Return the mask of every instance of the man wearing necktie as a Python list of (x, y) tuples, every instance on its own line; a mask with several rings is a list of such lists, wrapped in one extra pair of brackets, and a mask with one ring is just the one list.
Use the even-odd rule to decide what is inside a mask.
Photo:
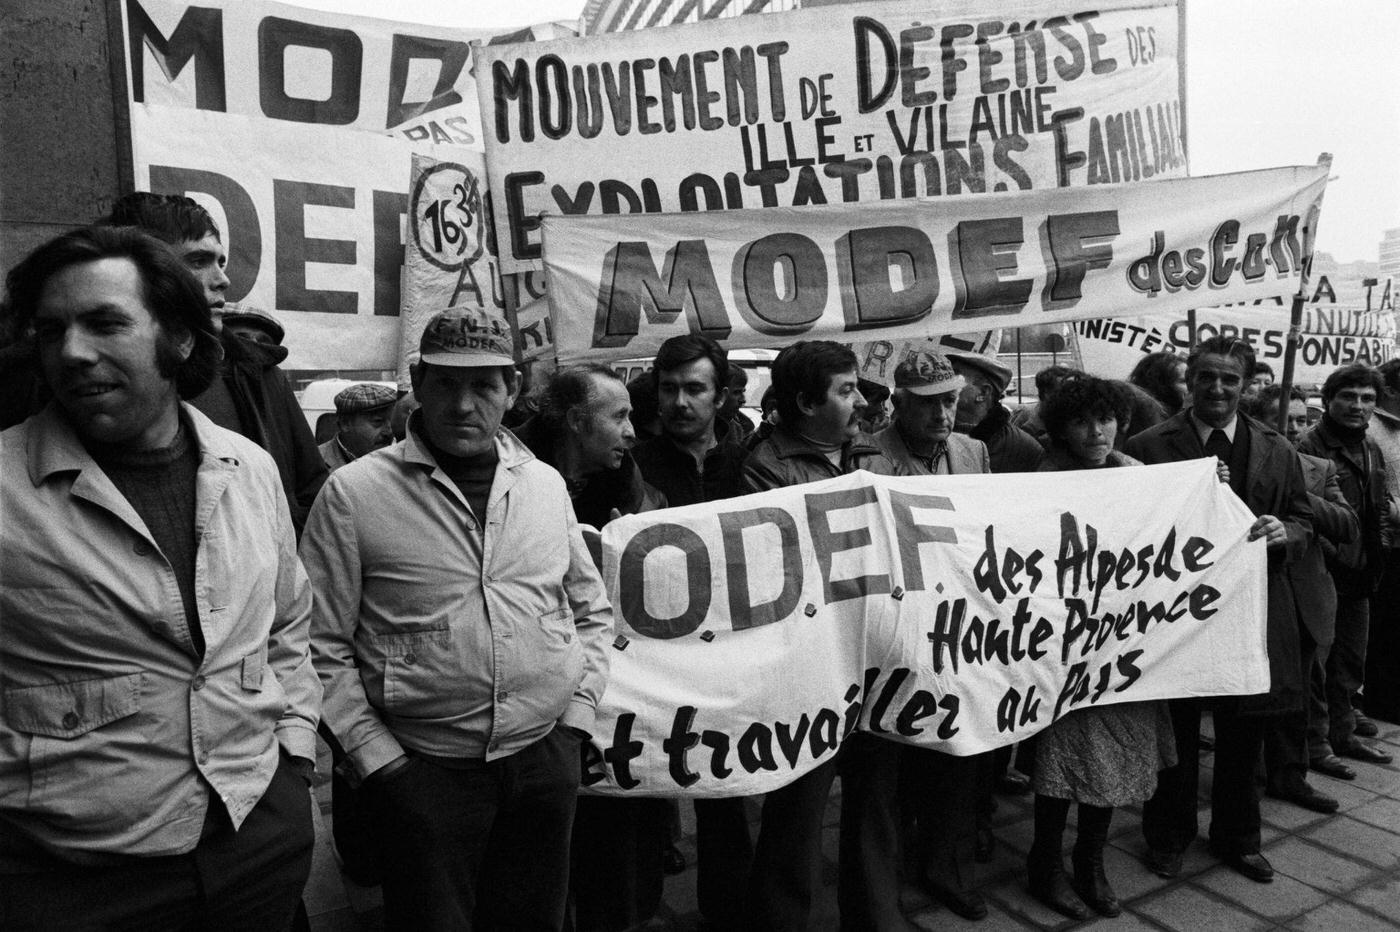
[(1261, 696), (1171, 700), (1178, 764), (1161, 772), (1157, 791), (1144, 807), (1143, 828), (1148, 845), (1147, 866), (1160, 876), (1173, 877), (1180, 873), (1183, 853), (1196, 837), (1199, 725), (1202, 711), (1212, 711), (1215, 730), (1215, 765), (1210, 832), (1211, 851), (1229, 866), (1258, 883), (1271, 881), (1274, 870), (1260, 851), (1259, 796), (1252, 777), (1261, 751), (1267, 719), (1303, 702), (1304, 690), (1299, 671), (1299, 649), (1292, 597), (1285, 567), (1304, 553), (1312, 536), (1311, 513), (1297, 456), (1283, 436), (1238, 411), (1242, 391), (1256, 359), (1247, 342), (1215, 336), (1196, 345), (1188, 360), (1189, 408), (1129, 440), (1125, 452), (1149, 465), (1212, 456), (1218, 461), (1220, 476), (1256, 515), (1247, 539), (1265, 541), (1268, 548), (1268, 597), (1267, 638), (1272, 690)]

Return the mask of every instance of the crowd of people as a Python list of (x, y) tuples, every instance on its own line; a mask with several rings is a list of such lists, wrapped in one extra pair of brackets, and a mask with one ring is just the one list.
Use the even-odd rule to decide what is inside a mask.
[[(425, 326), (408, 393), (361, 383), (335, 397), (337, 434), (317, 448), (281, 369), (283, 328), (267, 313), (224, 308), (225, 254), (215, 222), (190, 199), (138, 194), (121, 199), (109, 218), (39, 246), (7, 278), (0, 448), (0, 927), (286, 928), (299, 922), (313, 839), (309, 793), (319, 732), (333, 754), (336, 845), (351, 876), (382, 884), (386, 925), (407, 929), (629, 929), (655, 916), (675, 852), (676, 802), (579, 794), (580, 775), (616, 632), (590, 532), (623, 514), (713, 501), (863, 471), (898, 476), (1093, 470), (1206, 458), (1256, 516), (1248, 535), (1268, 547), (1268, 694), (1128, 703), (1074, 710), (1019, 746), (965, 758), (856, 733), (828, 760), (763, 799), (755, 836), (744, 799), (696, 799), (698, 909), (712, 929), (807, 930), (821, 879), (823, 818), (835, 779), (842, 780), (837, 900), (843, 930), (909, 930), (898, 889), (912, 881), (960, 917), (985, 917), (974, 864), (992, 857), (994, 794), (1034, 792), (1034, 837), (1025, 868), (1031, 895), (1074, 920), (1121, 913), (1103, 857), (1115, 808), (1142, 804), (1146, 870), (1173, 878), (1196, 837), (1202, 714), (1214, 719), (1209, 848), (1225, 865), (1260, 883), (1274, 875), (1260, 848), (1260, 790), (1318, 813), (1339, 805), (1306, 782), (1310, 770), (1353, 780), (1355, 764), (1388, 764), (1369, 715), (1400, 722), (1399, 628), (1389, 619), (1400, 568), (1400, 364), (1341, 366), (1324, 381), (1317, 418), (1298, 389), (1283, 393), (1245, 341), (1211, 337), (1182, 356), (1152, 353), (1122, 382), (1056, 365), (1037, 374), (1038, 403), (1013, 412), (1003, 403), (1013, 373), (984, 354), (915, 350), (895, 367), (891, 388), (866, 382), (848, 345), (798, 341), (777, 354), (758, 425), (741, 411), (747, 377), (709, 337), (678, 335), (662, 344), (648, 373), (629, 385), (605, 365), (566, 367), (524, 390), (507, 322), (488, 310), (447, 309)], [(1063, 841), (1072, 807), (1076, 834), (1067, 866)]]

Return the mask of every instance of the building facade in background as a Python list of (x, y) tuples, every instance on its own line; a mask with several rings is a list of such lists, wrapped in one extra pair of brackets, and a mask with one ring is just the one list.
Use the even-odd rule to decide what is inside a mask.
[(703, 20), (732, 17), (754, 13), (778, 12), (823, 4), (805, 0), (589, 0), (581, 16), (582, 34), (597, 34), (697, 22)]
[(1393, 228), (1385, 231), (1379, 246), (1379, 277), (1383, 283), (1387, 279), (1393, 282), (1400, 282), (1400, 228)]

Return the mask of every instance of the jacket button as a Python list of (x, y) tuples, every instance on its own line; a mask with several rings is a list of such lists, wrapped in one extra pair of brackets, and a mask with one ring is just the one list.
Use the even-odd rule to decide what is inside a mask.
[(404, 663), (407, 665), (414, 665), (416, 662), (416, 656), (411, 653), (404, 655)]
[(198, 757), (198, 761), (200, 765), (207, 765), (210, 756), (209, 753), (206, 749), (205, 751), (201, 751)]
[(202, 675), (198, 675), (193, 679), (192, 686), (193, 690), (198, 691), (204, 687), (206, 680)]
[(509, 695), (508, 691), (503, 690), (497, 693), (497, 702), (503, 702), (508, 699)]
[(133, 547), (133, 551), (136, 555), (141, 556), (149, 555), (152, 551), (151, 545), (144, 541), (137, 541)]
[(62, 726), (65, 730), (71, 730), (77, 727), (82, 722), (80, 717), (75, 711), (70, 711), (64, 715), (61, 722)]

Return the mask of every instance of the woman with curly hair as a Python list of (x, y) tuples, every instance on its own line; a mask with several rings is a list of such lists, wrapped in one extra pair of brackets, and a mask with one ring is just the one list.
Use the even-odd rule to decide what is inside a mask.
[[(1088, 919), (1092, 911), (1109, 917), (1121, 914), (1121, 907), (1105, 875), (1103, 853), (1114, 808), (1148, 799), (1154, 793), (1158, 770), (1175, 762), (1174, 736), (1165, 700), (1088, 707), (1074, 710), (1038, 734), (1032, 781), (1035, 792), (1033, 843), (1027, 858), (1030, 893), (1050, 908), (1077, 920)], [(1041, 415), (1052, 443), (1041, 471), (1081, 470), (1142, 464), (1113, 448), (1119, 425), (1127, 423), (1132, 402), (1127, 386), (1092, 376), (1066, 381), (1042, 406)], [(1078, 803), (1077, 837), (1072, 856), (1074, 875), (1072, 883), (1063, 865), (1062, 840), (1071, 803)]]
[(1187, 391), (1185, 358), (1169, 351), (1159, 351), (1144, 356), (1135, 366), (1128, 380), (1132, 384), (1144, 389), (1162, 404), (1168, 417), (1177, 413), (1185, 406)]

